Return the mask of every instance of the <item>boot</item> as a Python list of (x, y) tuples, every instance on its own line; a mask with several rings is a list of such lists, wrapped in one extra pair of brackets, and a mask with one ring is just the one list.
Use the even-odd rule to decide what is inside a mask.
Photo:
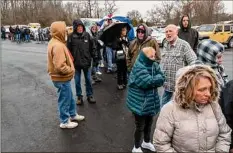
[(96, 101), (93, 96), (88, 96), (87, 99), (89, 103), (96, 103)]
[(81, 96), (77, 97), (77, 101), (76, 104), (79, 105), (83, 105), (84, 103), (83, 102), (83, 98), (84, 97)]

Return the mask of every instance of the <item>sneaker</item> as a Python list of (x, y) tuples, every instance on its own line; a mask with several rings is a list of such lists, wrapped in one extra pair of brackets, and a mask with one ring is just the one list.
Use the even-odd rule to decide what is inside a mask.
[(111, 70), (107, 70), (107, 74), (112, 74), (114, 72)]
[(79, 105), (83, 105), (83, 100), (82, 96), (78, 97), (77, 96), (77, 100), (76, 104)]
[(95, 85), (96, 83), (96, 82), (93, 78), (91, 81), (92, 85)]
[(104, 64), (102, 62), (99, 67), (104, 67)]
[(133, 149), (132, 148), (132, 153), (143, 153), (143, 150), (142, 152), (141, 147), (137, 148), (135, 148), (135, 145)]
[(141, 146), (142, 148), (149, 149), (151, 151), (155, 152), (156, 151), (154, 145), (150, 142), (146, 143), (143, 139), (143, 142)]
[(69, 119), (72, 121), (81, 121), (85, 119), (85, 117), (81, 115), (75, 114), (77, 115), (72, 118)]
[(94, 80), (94, 81), (98, 83), (103, 81), (102, 80), (102, 79), (98, 77)]
[(118, 90), (121, 90), (125, 88), (121, 85), (119, 85), (117, 86)]
[(96, 101), (93, 96), (88, 96), (90, 97), (87, 97), (88, 102), (91, 103), (96, 103)]
[(71, 122), (69, 119), (67, 123), (62, 123), (60, 124), (60, 128), (64, 129), (68, 128), (66, 129), (71, 129), (77, 127), (78, 125), (79, 124), (75, 122)]
[(122, 85), (124, 89), (125, 88), (127, 87), (127, 84), (124, 84)]
[(103, 74), (99, 71), (97, 71), (96, 74), (101, 75)]

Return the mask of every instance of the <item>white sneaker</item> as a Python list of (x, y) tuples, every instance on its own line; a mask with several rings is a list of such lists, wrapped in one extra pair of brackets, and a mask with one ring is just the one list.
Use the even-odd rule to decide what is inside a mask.
[(102, 63), (101, 62), (100, 67), (104, 67), (104, 64)]
[(133, 149), (132, 148), (132, 153), (143, 153), (143, 150), (142, 152), (141, 147), (137, 148), (135, 148), (135, 145)]
[(72, 118), (69, 119), (72, 121), (81, 121), (85, 119), (85, 117), (81, 115), (76, 114), (76, 116)]
[(151, 151), (155, 152), (156, 150), (153, 144), (150, 142), (146, 143), (143, 139), (143, 142), (141, 146), (142, 148), (149, 149)]
[(66, 123), (62, 123), (60, 124), (60, 128), (65, 129), (67, 128), (70, 129), (74, 128), (78, 126), (78, 123), (72, 122), (68, 120), (68, 122)]
[(101, 75), (103, 74), (99, 71), (97, 71), (96, 74)]

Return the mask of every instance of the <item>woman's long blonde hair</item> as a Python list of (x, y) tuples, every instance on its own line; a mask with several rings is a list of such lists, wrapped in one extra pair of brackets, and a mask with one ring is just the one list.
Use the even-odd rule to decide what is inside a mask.
[(210, 93), (211, 95), (210, 102), (215, 102), (218, 100), (219, 96), (219, 88), (216, 77), (215, 73), (209, 66), (201, 65), (196, 65), (194, 66), (190, 66), (190, 68), (180, 76), (178, 78), (176, 82), (176, 86), (174, 96), (174, 100), (183, 108), (189, 108), (192, 104), (193, 106), (195, 96), (194, 94), (194, 90), (196, 87), (201, 77), (207, 78), (210, 80), (212, 87), (211, 85)]

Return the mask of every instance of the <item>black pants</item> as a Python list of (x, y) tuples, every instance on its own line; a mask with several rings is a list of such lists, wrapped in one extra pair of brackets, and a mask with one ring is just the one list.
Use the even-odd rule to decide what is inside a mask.
[(120, 85), (124, 85), (122, 84), (126, 85), (127, 83), (127, 69), (126, 60), (120, 60), (116, 62), (117, 66), (117, 84)]
[(137, 148), (141, 146), (142, 133), (143, 135), (144, 133), (144, 141), (146, 142), (150, 142), (151, 128), (153, 121), (153, 116), (141, 116), (134, 114), (135, 118), (135, 122), (136, 128), (134, 135), (135, 142), (133, 143), (135, 143), (135, 147)]

